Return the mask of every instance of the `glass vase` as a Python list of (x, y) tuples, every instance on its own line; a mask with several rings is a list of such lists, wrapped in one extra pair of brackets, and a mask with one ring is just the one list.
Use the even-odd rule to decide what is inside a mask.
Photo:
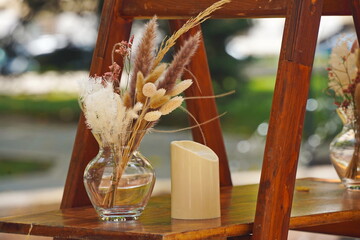
[[(127, 152), (126, 147), (116, 148), (109, 146), (102, 146), (99, 141), (100, 150), (97, 155), (87, 166), (84, 173), (84, 184), (88, 195), (93, 205), (101, 220), (112, 221), (123, 221), (136, 220), (142, 213), (151, 195), (155, 181), (155, 173), (152, 167), (146, 158), (138, 151)], [(127, 163), (123, 169), (120, 167), (125, 160)]]
[(330, 145), (330, 158), (333, 165), (339, 177), (344, 185), (350, 190), (360, 190), (360, 163), (359, 159), (360, 155), (360, 141), (356, 139), (356, 135), (354, 129), (354, 122), (349, 122), (344, 125), (342, 130), (333, 140)]

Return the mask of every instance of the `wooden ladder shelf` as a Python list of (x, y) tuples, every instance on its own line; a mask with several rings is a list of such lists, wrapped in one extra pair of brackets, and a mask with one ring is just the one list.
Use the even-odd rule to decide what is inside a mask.
[[(31, 228), (31, 234), (76, 239), (207, 239), (225, 237), (237, 237), (236, 239), (254, 239), (258, 240), (287, 239), (288, 229), (292, 229), (360, 237), (360, 193), (347, 191), (337, 182), (319, 179), (307, 179), (295, 180), (304, 116), (320, 20), (322, 15), (353, 15), (358, 37), (360, 33), (360, 0), (233, 0), (232, 2), (213, 14), (213, 18), (241, 18), (282, 17), (286, 18), (266, 145), (260, 185), (232, 186), (219, 120), (208, 123), (203, 128), (207, 144), (217, 153), (220, 159), (221, 202), (222, 214), (220, 219), (197, 221), (175, 220), (170, 218), (170, 195), (153, 198), (138, 221), (132, 222), (106, 223), (98, 220), (86, 194), (82, 181), (83, 172), (86, 165), (98, 151), (96, 143), (84, 123), (84, 117), (81, 116), (64, 192), (61, 210), (24, 216), (0, 218), (0, 231), (11, 233), (28, 234)], [(102, 75), (110, 64), (111, 47), (117, 42), (128, 39), (133, 19), (150, 18), (155, 14), (161, 19), (169, 19), (172, 31), (178, 29), (187, 18), (195, 15), (215, 1), (171, 0), (105, 0), (103, 8), (98, 38), (93, 57), (90, 74)], [(189, 96), (209, 95), (213, 94), (204, 43), (202, 42), (189, 67), (201, 86), (201, 93), (194, 86), (185, 93)], [(214, 99), (202, 99), (187, 102), (188, 109), (201, 122), (218, 115)], [(295, 184), (310, 188), (309, 192), (294, 192)], [(190, 31), (178, 41), (179, 46), (185, 38), (201, 29), (200, 27)], [(194, 140), (202, 142), (201, 134), (194, 128), (193, 133)]]

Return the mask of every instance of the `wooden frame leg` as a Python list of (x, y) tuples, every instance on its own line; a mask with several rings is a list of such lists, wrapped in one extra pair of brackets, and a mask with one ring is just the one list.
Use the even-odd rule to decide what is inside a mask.
[(357, 35), (358, 42), (359, 40), (360, 42), (360, 1), (356, 0), (350, 0), (351, 2), (352, 11), (353, 19)]
[(253, 240), (267, 240), (269, 239), (286, 240), (287, 238), (296, 172), (299, 152), (306, 104), (318, 32), (322, 9), (323, 0), (289, 0), (288, 5), (278, 71), (270, 119), (270, 121), (263, 163), (253, 233)]
[[(196, 84), (193, 84), (185, 93), (186, 96), (210, 96), (214, 95), (212, 83), (203, 39), (202, 38), (197, 51), (193, 57), (191, 62), (188, 67), (187, 67), (192, 74), (185, 72), (183, 77), (193, 79), (195, 77), (201, 89), (201, 92)], [(200, 127), (204, 130), (204, 136), (206, 141), (206, 145), (210, 147), (219, 157), (220, 163), (219, 169), (220, 173), (220, 186), (231, 186), (232, 184), (230, 172), (223, 138), (219, 119), (216, 119)], [(187, 100), (186, 102), (188, 111), (201, 123), (218, 116), (215, 99), (211, 99), (201, 99)], [(201, 30), (200, 26), (192, 28), (188, 33), (183, 34), (178, 41), (176, 47), (179, 48), (186, 39), (192, 34), (194, 34)], [(180, 28), (187, 21), (183, 20), (171, 20), (170, 23), (171, 30), (174, 32)], [(194, 140), (203, 144), (204, 142), (202, 135), (198, 128), (193, 128), (192, 132)], [(190, 118), (191, 125), (197, 124)]]
[[(91, 133), (85, 124), (85, 119), (83, 115), (81, 115), (76, 136), (71, 160), (67, 177), (62, 201), (60, 209), (90, 205), (90, 203), (83, 184), (83, 173), (87, 164), (98, 152), (98, 146)], [(128, 40), (130, 34), (132, 22), (131, 20), (125, 20), (119, 17), (117, 11), (122, 1), (114, 0), (105, 0), (103, 6), (98, 36), (97, 44), (94, 51), (90, 72), (90, 76), (101, 75), (109, 70), (108, 68), (111, 64), (111, 53), (114, 44), (123, 40)]]

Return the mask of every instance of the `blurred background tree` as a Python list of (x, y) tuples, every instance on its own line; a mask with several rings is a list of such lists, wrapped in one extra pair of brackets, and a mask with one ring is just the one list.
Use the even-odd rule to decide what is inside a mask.
[[(93, 50), (96, 41), (98, 24), (103, 0), (1, 0), (0, 5), (0, 18), (4, 27), (0, 27), (0, 72), (2, 76), (0, 92), (0, 113), (32, 116), (47, 121), (55, 121), (76, 122), (80, 112), (77, 102), (76, 85), (76, 78), (85, 77), (89, 69)], [(266, 135), (267, 126), (276, 74), (278, 47), (269, 47), (270, 38), (276, 33), (262, 33), (249, 40), (260, 44), (250, 46), (249, 42), (241, 42), (243, 46), (237, 53), (232, 46), (239, 41), (239, 37), (247, 35), (259, 27), (259, 20), (234, 19), (214, 20), (209, 19), (202, 26), (209, 64), (216, 94), (236, 90), (235, 94), (217, 99), (220, 114), (227, 111), (229, 113), (221, 119), (225, 132), (238, 135), (242, 138), (249, 138), (260, 135), (262, 142)], [(309, 96), (307, 115), (304, 132), (304, 146), (311, 146), (312, 152), (322, 143), (329, 141), (339, 129), (340, 124), (334, 115), (331, 101), (324, 92), (327, 82), (325, 67), (333, 39), (338, 37), (338, 33), (333, 34), (320, 42), (313, 75), (312, 86)], [(160, 124), (183, 124), (186, 120), (186, 115), (181, 112), (177, 112), (163, 120)], [(166, 21), (160, 21), (161, 32), (165, 35), (169, 35)], [(41, 85), (30, 84), (31, 88), (24, 86), (30, 77), (34, 81), (40, 81)], [(135, 21), (134, 32), (143, 26), (144, 21)], [(256, 51), (268, 54), (266, 56), (256, 55)], [(46, 84), (52, 87), (48, 90), (42, 90)], [(58, 87), (63, 85), (69, 80), (67, 88)], [(248, 54), (238, 54), (245, 50), (249, 50)]]

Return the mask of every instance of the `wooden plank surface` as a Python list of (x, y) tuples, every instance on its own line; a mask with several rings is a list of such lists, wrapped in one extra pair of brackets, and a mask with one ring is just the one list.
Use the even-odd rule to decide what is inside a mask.
[[(198, 13), (203, 10), (217, 0), (202, 1), (184, 0), (174, 1), (176, 0), (123, 0), (123, 4), (119, 9), (120, 15), (126, 18), (150, 18), (156, 14), (159, 18), (174, 19), (188, 18), (194, 16)], [(221, 9), (212, 14), (213, 18), (249, 18), (272, 17), (284, 17), (286, 14), (286, 4), (287, 0), (237, 0), (233, 0), (232, 2), (226, 5)], [(324, 0), (324, 7), (322, 13), (324, 15), (351, 15), (350, 1), (346, 0)]]
[[(178, 220), (170, 218), (170, 196), (155, 197), (151, 199), (149, 204), (138, 221), (113, 223), (99, 221), (92, 207), (86, 207), (54, 211), (23, 216), (0, 218), (0, 232), (27, 234), (32, 224), (31, 235), (55, 236), (67, 238), (108, 239), (116, 239), (116, 237), (123, 239), (202, 239), (212, 236), (233, 236), (246, 235), (251, 232), (255, 213), (256, 198), (258, 185), (246, 185), (248, 186), (223, 187), (221, 191), (221, 208), (222, 214), (221, 218), (206, 220)], [(297, 229), (309, 226), (315, 226), (325, 223), (329, 224), (341, 221), (360, 220), (360, 193), (350, 194), (340, 183), (308, 179), (304, 179), (297, 182), (297, 186), (309, 188), (308, 192), (295, 192), (290, 229)]]
[[(188, 110), (196, 119), (198, 123), (203, 123), (211, 119), (215, 120), (201, 126), (201, 128), (204, 134), (204, 139), (199, 128), (193, 128), (192, 131), (193, 139), (198, 142), (206, 145), (212, 149), (217, 155), (219, 159), (220, 185), (223, 186), (231, 186), (232, 184), (229, 166), (223, 137), (220, 123), (220, 119), (213, 119), (218, 116), (218, 114), (215, 99), (211, 98), (205, 99), (194, 99), (186, 100), (186, 105)], [(185, 91), (186, 97), (199, 96), (213, 96), (214, 94), (212, 82), (209, 69), (204, 41), (202, 39), (197, 50), (189, 65), (186, 68), (192, 73), (186, 72), (184, 74), (183, 79), (193, 79), (194, 83), (190, 88)], [(177, 42), (177, 50), (187, 38), (201, 30), (201, 26), (197, 26), (181, 36)], [(187, 21), (183, 20), (172, 20), (170, 23), (171, 30), (175, 32)], [(196, 125), (196, 123), (190, 116), (190, 126)]]
[(271, 111), (263, 163), (262, 168), (256, 213), (253, 234), (253, 240), (275, 239), (280, 240), (286, 240), (287, 238), (293, 193), (302, 134), (306, 103), (310, 84), (310, 80), (316, 45), (317, 38), (321, 15), (323, 0), (289, 0), (288, 5), (278, 69)]

